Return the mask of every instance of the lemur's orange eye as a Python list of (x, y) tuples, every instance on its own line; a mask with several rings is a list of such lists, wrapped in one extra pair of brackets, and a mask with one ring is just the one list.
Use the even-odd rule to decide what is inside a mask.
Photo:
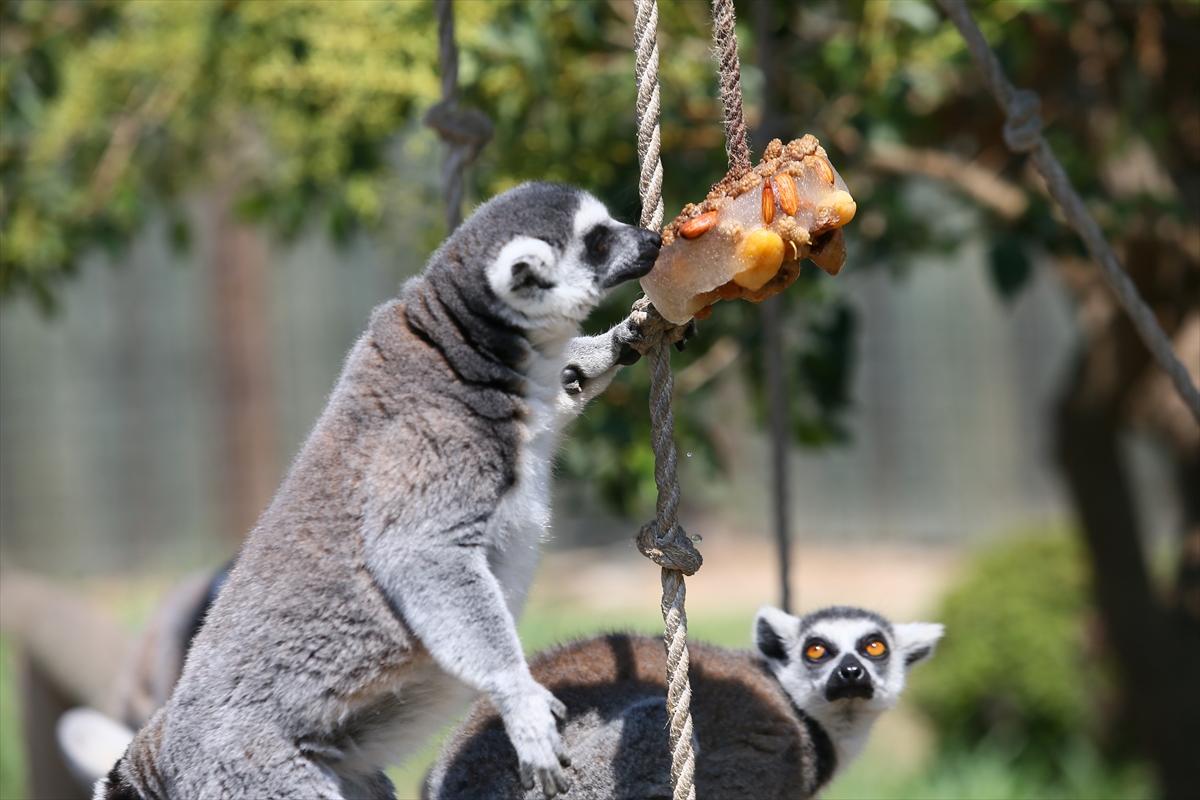
[(805, 651), (806, 657), (812, 660), (818, 660), (825, 655), (826, 649), (824, 645), (816, 643), (809, 646)]
[(869, 642), (864, 648), (865, 653), (872, 657), (879, 657), (886, 653), (887, 648), (883, 641), (875, 639)]

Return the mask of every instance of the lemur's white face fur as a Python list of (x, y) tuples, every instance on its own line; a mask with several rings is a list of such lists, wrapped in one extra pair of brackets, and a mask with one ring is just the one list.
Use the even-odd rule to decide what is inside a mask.
[(798, 618), (773, 607), (765, 607), (759, 610), (754, 627), (754, 640), (759, 653), (797, 707), (819, 722), (830, 736), (843, 762), (857, 754), (878, 715), (896, 704), (905, 684), (908, 669), (931, 655), (944, 630), (941, 624), (925, 623), (894, 624), (874, 612), (848, 607), (831, 607)]
[(563, 250), (543, 239), (519, 235), (506, 242), (487, 269), (488, 280), (494, 292), (508, 307), (514, 324), (526, 329), (554, 328), (566, 323), (575, 328), (600, 302), (610, 289), (623, 282), (643, 276), (651, 269), (657, 256), (661, 239), (656, 233), (614, 221), (603, 204), (590, 195), (580, 192), (579, 203), (574, 215), (571, 233)]

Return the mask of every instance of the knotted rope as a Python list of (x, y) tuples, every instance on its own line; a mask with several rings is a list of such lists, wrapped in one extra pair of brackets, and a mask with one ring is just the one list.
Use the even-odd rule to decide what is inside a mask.
[[(647, 358), (651, 377), (650, 404), (652, 419), (652, 446), (655, 456), (655, 480), (658, 493), (655, 519), (641, 528), (636, 539), (640, 552), (661, 566), (662, 603), (667, 660), (669, 739), (672, 758), (671, 776), (674, 800), (694, 800), (695, 757), (692, 746), (691, 691), (688, 676), (689, 660), (687, 648), (684, 575), (695, 574), (703, 560), (678, 523), (679, 491), (671, 405), (673, 378), (670, 368), (670, 345), (681, 338), (684, 330), (665, 321), (644, 297), (636, 302), (631, 316), (646, 340), (640, 349)], [(642, 201), (641, 226), (658, 232), (663, 220), (661, 142), (659, 122), (660, 102), (657, 35), (658, 10), (656, 0), (635, 0), (635, 29), (638, 147), (640, 171), (639, 191)]]
[(941, 6), (963, 36), (968, 48), (988, 87), (1006, 114), (1006, 121), (1003, 132), (1006, 145), (1014, 152), (1027, 152), (1044, 179), (1050, 194), (1059, 204), (1072, 228), (1079, 234), (1091, 256), (1098, 264), (1151, 354), (1169, 376), (1177, 391), (1196, 418), (1200, 422), (1200, 393), (1174, 352), (1169, 339), (1110, 248), (1100, 228), (1088, 211), (1042, 133), (1042, 122), (1037, 112), (1040, 102), (1037, 93), (1027, 90), (1018, 90), (1010, 83), (963, 0), (939, 0)]
[(453, 232), (462, 221), (462, 206), (464, 191), (464, 169), (472, 163), (493, 135), (493, 126), (486, 115), (476, 109), (458, 109), (457, 102), (458, 53), (456, 48), (452, 0), (435, 0), (435, 10), (438, 20), (439, 48), (442, 100), (429, 109), (424, 119), (425, 123), (436, 131), (447, 146), (443, 163), (443, 182), (445, 190), (447, 233)]
[[(670, 345), (682, 340), (687, 327), (666, 322), (645, 297), (635, 302), (630, 318), (645, 340), (638, 348), (647, 357), (651, 378), (650, 401), (657, 495), (656, 518), (642, 527), (635, 540), (641, 553), (662, 567), (664, 634), (667, 651), (669, 738), (672, 757), (672, 783), (674, 800), (694, 800), (695, 757), (692, 746), (691, 691), (688, 676), (689, 659), (686, 642), (685, 575), (695, 574), (703, 560), (678, 521), (679, 490), (671, 405), (673, 378), (670, 367)], [(658, 79), (657, 0), (635, 0), (635, 29), (638, 147), (640, 171), (639, 191), (642, 199), (641, 226), (659, 231), (663, 221), (661, 142), (659, 123), (660, 95)], [(732, 0), (713, 0), (713, 35), (719, 62), (720, 91), (725, 115), (726, 147), (731, 170), (743, 171), (751, 168), (746, 126), (743, 114), (734, 12)]]

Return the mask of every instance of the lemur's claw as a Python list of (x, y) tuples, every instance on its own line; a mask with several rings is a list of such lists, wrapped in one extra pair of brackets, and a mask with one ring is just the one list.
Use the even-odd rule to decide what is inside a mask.
[(630, 346), (643, 343), (645, 339), (645, 333), (639, 326), (632, 321), (632, 318), (626, 318), (622, 323), (615, 328), (613, 332), (618, 342), (624, 346)]
[(687, 341), (694, 337), (697, 332), (697, 325), (696, 320), (693, 316), (686, 324), (680, 339), (674, 343), (677, 351), (682, 352), (685, 348)]
[(574, 395), (579, 394), (583, 391), (582, 386), (583, 376), (580, 370), (574, 365), (568, 365), (562, 372), (560, 378), (561, 384), (565, 392), (570, 395)]

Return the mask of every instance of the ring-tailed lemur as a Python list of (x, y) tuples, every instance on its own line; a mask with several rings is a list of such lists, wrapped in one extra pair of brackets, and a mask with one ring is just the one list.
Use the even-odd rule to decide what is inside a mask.
[[(699, 644), (689, 644), (696, 798), (754, 797), (758, 800), (794, 800), (811, 797), (859, 753), (876, 718), (897, 702), (910, 667), (930, 656), (943, 631), (941, 624), (893, 624), (873, 612), (847, 607), (830, 608), (799, 618), (769, 606), (758, 611), (753, 630), (756, 653), (736, 652)], [(572, 754), (571, 788), (563, 800), (672, 798), (666, 703), (666, 655), (661, 638), (617, 633), (572, 643), (535, 657), (530, 663), (532, 674), (568, 707), (562, 736)], [(445, 745), (425, 784), (425, 800), (491, 800), (531, 796), (521, 789), (514, 751), (494, 707), (481, 699)]]
[(424, 273), (405, 284), (399, 298), (375, 310), (368, 330), (353, 348), (327, 406), (270, 505), (252, 531), (196, 639), (170, 702), (150, 719), (106, 778), (97, 783), (97, 798), (324, 798), (393, 796), (381, 766), (411, 751), (454, 715), (474, 689), (484, 691), (499, 709), (519, 757), (522, 782), (551, 796), (566, 789), (566, 756), (555, 723), (566, 710), (528, 671), (514, 623), (523, 606), (547, 525), (552, 451), (562, 426), (609, 383), (640, 333), (628, 321), (599, 336), (579, 337), (580, 323), (613, 286), (648, 273), (660, 249), (660, 235), (614, 221), (600, 202), (574, 187), (539, 183), (522, 185), (481, 205), (431, 257)]

